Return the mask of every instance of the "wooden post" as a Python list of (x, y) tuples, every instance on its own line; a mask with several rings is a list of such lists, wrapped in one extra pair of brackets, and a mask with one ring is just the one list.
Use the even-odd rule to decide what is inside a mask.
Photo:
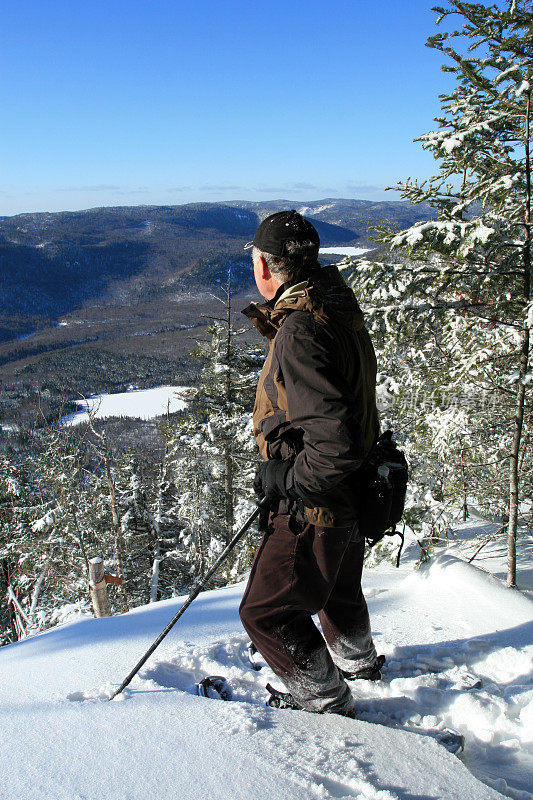
[(91, 598), (95, 617), (102, 617), (111, 616), (108, 602), (104, 563), (103, 558), (96, 557), (89, 560), (89, 582)]

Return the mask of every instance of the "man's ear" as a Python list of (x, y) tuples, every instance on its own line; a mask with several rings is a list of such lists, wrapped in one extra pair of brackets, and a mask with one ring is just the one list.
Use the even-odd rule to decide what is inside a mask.
[(259, 255), (258, 257), (259, 267), (259, 272), (262, 280), (267, 281), (271, 278), (271, 274), (266, 261), (263, 256)]

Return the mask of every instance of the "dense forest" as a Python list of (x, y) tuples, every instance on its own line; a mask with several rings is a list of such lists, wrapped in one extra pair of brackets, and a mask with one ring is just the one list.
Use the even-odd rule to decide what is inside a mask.
[[(378, 396), (383, 428), (392, 427), (411, 464), (411, 480), (404, 522), (423, 562), (441, 538), (453, 535), (453, 520), (475, 513), (497, 523), (508, 546), (508, 586), (516, 587), (516, 554), (522, 532), (532, 523), (531, 385), (530, 334), (533, 321), (531, 294), (531, 42), (519, 34), (530, 24), (530, 14), (514, 4), (507, 12), (470, 5), (466, 27), (435, 36), (428, 44), (443, 53), (456, 80), (456, 90), (442, 97), (437, 129), (419, 138), (437, 161), (436, 175), (428, 181), (406, 180), (397, 187), (406, 202), (434, 211), (403, 227), (382, 219), (376, 227), (383, 249), (368, 257), (344, 260), (338, 265), (361, 302), (378, 356)], [(0, 543), (1, 633), (4, 643), (88, 611), (87, 558), (99, 554), (122, 583), (111, 598), (114, 611), (184, 592), (200, 577), (253, 505), (252, 478), (257, 457), (250, 426), (253, 391), (264, 353), (233, 315), (234, 292), (245, 294), (247, 279), (243, 260), (234, 261), (227, 253), (195, 263), (193, 271), (173, 276), (171, 289), (197, 290), (198, 275), (208, 275), (219, 290), (229, 270), (226, 294), (212, 301), (218, 309), (191, 361), (187, 411), (146, 424), (124, 421), (98, 422), (72, 429), (59, 425), (46, 401), (55, 379), (33, 391), (34, 423), (29, 412), (17, 429), (6, 432), (0, 474)], [(226, 207), (214, 220), (210, 209), (196, 208), (191, 211), (159, 210), (167, 226), (192, 227), (192, 216), (225, 235), (228, 216), (242, 220), (239, 235), (249, 234), (257, 220), (255, 212)], [(144, 379), (149, 383), (170, 379), (173, 368), (161, 343), (159, 360), (146, 356)], [(233, 581), (247, 569), (255, 533), (216, 580)], [(117, 373), (117, 387), (129, 374), (127, 353), (120, 364), (105, 355), (100, 366), (102, 375)], [(148, 229), (149, 210), (123, 211), (122, 225)], [(82, 388), (83, 379), (71, 359), (65, 400)], [(16, 247), (28, 247), (31, 236), (48, 235), (46, 219), (21, 234)], [(386, 538), (369, 555), (370, 561), (395, 556), (396, 544)], [(116, 279), (134, 267), (139, 248), (131, 261), (116, 259)], [(41, 289), (53, 304), (56, 290), (43, 272)], [(63, 280), (72, 264), (59, 249)], [(87, 241), (95, 234), (89, 218), (84, 216)], [(2, 221), (3, 235), (18, 222)], [(338, 242), (349, 235), (337, 226)], [(67, 229), (74, 215), (61, 215)]]

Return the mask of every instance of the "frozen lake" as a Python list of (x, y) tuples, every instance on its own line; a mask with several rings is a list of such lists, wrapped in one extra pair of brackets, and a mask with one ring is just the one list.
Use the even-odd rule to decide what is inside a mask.
[(79, 412), (66, 416), (63, 421), (67, 425), (77, 425), (89, 421), (90, 416), (97, 419), (101, 419), (109, 417), (127, 417), (138, 418), (146, 420), (165, 415), (168, 410), (171, 414), (186, 407), (186, 401), (178, 395), (188, 391), (188, 387), (176, 386), (162, 386), (150, 389), (142, 390), (133, 389), (126, 392), (111, 394), (101, 394), (82, 400), (76, 401), (80, 408)]
[(321, 250), (318, 252), (322, 255), (337, 255), (345, 257), (350, 256), (359, 256), (371, 251), (373, 248), (361, 248), (345, 246), (347, 247), (340, 246), (338, 247), (334, 246), (330, 247), (326, 246), (319, 249)]

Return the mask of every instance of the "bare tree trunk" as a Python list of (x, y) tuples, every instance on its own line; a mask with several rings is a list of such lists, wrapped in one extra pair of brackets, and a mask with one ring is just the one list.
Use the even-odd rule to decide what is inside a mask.
[(151, 524), (155, 539), (154, 550), (154, 558), (152, 566), (152, 571), (150, 589), (150, 603), (157, 602), (158, 597), (161, 555), (160, 534), (161, 536), (161, 526), (163, 511), (163, 494), (167, 476), (168, 440), (167, 438), (162, 458), (155, 515), (151, 520)]
[[(528, 370), (530, 339), (530, 333), (528, 325), (528, 318), (524, 323), (519, 354), (519, 374), (515, 408), (513, 441), (510, 457), (508, 551), (507, 564), (508, 568), (507, 583), (508, 587), (516, 587), (516, 548), (519, 496), (519, 460), (521, 440), (524, 417), (525, 398), (526, 392), (525, 377)], [(531, 239), (531, 174), (530, 151), (530, 96), (528, 94), (525, 123), (525, 159), (526, 181), (525, 224), (525, 240), (523, 250), (524, 296), (526, 303), (530, 301)]]
[(29, 619), (26, 615), (16, 597), (10, 585), (7, 594), (9, 604), (12, 609), (17, 641), (26, 637), (31, 624)]
[(30, 626), (33, 627), (35, 619), (35, 614), (42, 588), (49, 566), (49, 562), (47, 561), (41, 571), (35, 585), (32, 597), (30, 608), (28, 615)]
[(530, 437), (530, 428), (528, 424), (526, 424), (526, 430), (522, 437), (521, 448), (519, 459), (518, 466), (519, 474), (522, 469), (529, 443)]
[(202, 530), (201, 532), (201, 527), (198, 531), (198, 551), (200, 560), (199, 567), (200, 577), (203, 578), (205, 571), (205, 551)]
[(109, 454), (109, 449), (105, 432), (99, 434), (94, 427), (92, 418), (89, 416), (89, 424), (93, 433), (102, 444), (106, 477), (108, 486), (114, 533), (114, 543), (115, 557), (118, 577), (121, 578), (120, 588), (123, 604), (123, 609), (125, 612), (129, 611), (129, 606), (126, 587), (126, 582), (122, 558), (122, 539), (120, 522), (120, 518), (116, 496), (114, 479), (112, 475)]
[[(202, 522), (200, 521), (197, 528), (197, 535), (196, 540), (197, 550), (199, 558), (199, 572), (200, 578), (203, 578), (205, 571), (205, 546), (203, 534), (202, 529)], [(198, 480), (199, 479), (195, 478), (195, 491), (197, 496), (199, 495), (198, 486)]]
[(19, 634), (16, 617), (16, 614), (12, 603), (8, 603), (7, 609), (8, 613), (9, 623), (11, 631), (11, 641), (14, 642), (19, 641)]
[(464, 446), (461, 450), (461, 469), (462, 473), (463, 495), (463, 499), (462, 514), (463, 522), (467, 520), (469, 516), (467, 498), (467, 485), (465, 468), (464, 457)]
[(230, 542), (233, 536), (234, 520), (233, 489), (233, 461), (231, 445), (227, 442), (224, 449), (225, 473), (225, 531), (226, 545)]
[(78, 523), (77, 516), (74, 507), (71, 507), (71, 513), (74, 522), (76, 533), (80, 547), (86, 566), (87, 571), (87, 575), (89, 575), (89, 561), (85, 547), (82, 533)]
[(125, 582), (125, 577), (122, 558), (122, 540), (119, 511), (116, 497), (115, 486), (111, 470), (107, 440), (105, 432), (100, 437), (104, 447), (104, 456), (106, 475), (108, 485), (114, 532), (114, 544), (117, 573), (122, 580), (120, 587), (123, 601), (124, 611), (128, 612), (129, 606)]
[(518, 516), (519, 490), (519, 481), (518, 462), (524, 413), (525, 387), (523, 380), (527, 367), (529, 347), (529, 330), (525, 329), (522, 342), (519, 385), (516, 398), (513, 441), (510, 457), (509, 510), (508, 537), (507, 564), (508, 569), (507, 580), (507, 586), (516, 588), (516, 547)]
[(165, 449), (161, 466), (156, 509), (155, 515), (152, 520), (152, 529), (155, 537), (154, 550), (154, 554), (150, 584), (150, 603), (157, 602), (159, 582), (161, 554), (160, 543), (160, 533), (162, 510), (162, 495), (164, 483), (166, 467), (166, 447)]
[(159, 540), (156, 542), (154, 558), (152, 566), (152, 570), (150, 588), (150, 603), (155, 603), (158, 599), (159, 580), (161, 559), (160, 552), (160, 545)]
[[(233, 536), (234, 520), (233, 470), (233, 461), (232, 444), (231, 440), (226, 440), (224, 448), (225, 478), (225, 532), (226, 544), (229, 544)], [(228, 410), (232, 401), (232, 376), (230, 367), (231, 355), (231, 268), (228, 272), (227, 294), (226, 343), (226, 398), (225, 398)]]
[(8, 559), (3, 559), (0, 563), (1, 583), (3, 589), (5, 585), (6, 595), (6, 607), (10, 629), (11, 630), (10, 641), (19, 641), (15, 612), (11, 598), (12, 591), (10, 581), (10, 571)]

